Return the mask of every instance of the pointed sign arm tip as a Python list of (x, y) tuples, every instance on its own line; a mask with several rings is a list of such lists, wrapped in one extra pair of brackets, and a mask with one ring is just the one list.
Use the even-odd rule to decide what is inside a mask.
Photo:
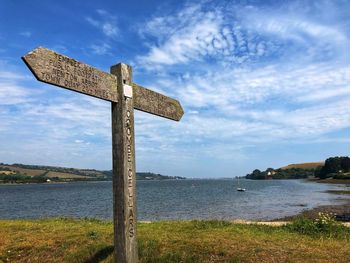
[(37, 75), (35, 71), (32, 67), (28, 59), (28, 56), (34, 52), (34, 50), (33, 50), (29, 52), (20, 58), (22, 59), (22, 60), (30, 71), (31, 71), (35, 78), (39, 81), (41, 81), (40, 77)]
[(133, 90), (134, 96), (134, 108), (142, 111), (173, 120), (178, 121), (183, 117), (184, 111), (179, 101), (175, 99), (171, 98), (149, 89), (141, 86), (135, 83), (132, 83)]
[(99, 70), (93, 67), (43, 47), (37, 47), (22, 57), (22, 59), (26, 65), (37, 79), (42, 82), (74, 91), (109, 101), (116, 102), (118, 101), (117, 96), (117, 78), (113, 75)]

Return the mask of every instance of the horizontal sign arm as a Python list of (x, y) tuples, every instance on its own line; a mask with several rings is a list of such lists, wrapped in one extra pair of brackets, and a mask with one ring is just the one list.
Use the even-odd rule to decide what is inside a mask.
[(133, 83), (132, 85), (133, 89), (134, 103), (134, 108), (138, 110), (142, 111), (173, 120), (179, 121), (184, 113), (183, 109), (180, 103), (176, 100), (153, 91), (143, 87), (137, 84)]
[[(112, 102), (118, 102), (117, 89), (117, 76), (101, 71), (86, 64), (77, 61), (73, 59), (40, 46), (22, 57), (23, 60), (38, 80), (50, 84), (78, 92)], [(134, 102), (134, 108), (146, 112), (173, 120), (179, 121), (184, 113), (183, 109), (178, 101), (143, 87), (133, 82), (132, 87)]]

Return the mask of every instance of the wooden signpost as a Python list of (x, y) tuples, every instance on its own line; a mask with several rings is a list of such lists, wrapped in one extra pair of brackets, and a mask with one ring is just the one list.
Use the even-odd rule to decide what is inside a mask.
[(70, 58), (44, 48), (40, 47), (21, 57), (38, 80), (50, 84), (75, 91), (111, 102), (112, 116), (113, 185), (113, 198), (114, 248), (115, 261), (119, 263), (131, 263), (138, 262), (136, 232), (136, 181), (135, 158), (134, 121), (134, 108), (146, 112), (173, 120), (179, 121), (184, 113), (182, 107), (178, 101), (133, 83), (131, 66), (121, 63), (111, 67), (111, 74), (106, 73)]

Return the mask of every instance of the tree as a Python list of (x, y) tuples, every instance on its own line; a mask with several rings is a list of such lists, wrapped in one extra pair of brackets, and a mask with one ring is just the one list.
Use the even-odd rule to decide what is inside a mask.
[(265, 179), (265, 173), (262, 173), (259, 169), (255, 169), (251, 174), (247, 174), (246, 177), (248, 179)]
[(259, 176), (261, 173), (262, 172), (258, 169), (255, 169), (252, 173), (253, 176)]
[(347, 157), (340, 157), (342, 158), (341, 161), (341, 167), (343, 171), (349, 171), (350, 169), (350, 158), (346, 156)]
[(314, 176), (320, 178), (321, 177), (321, 173), (323, 166), (320, 166), (316, 167), (314, 172)]
[(325, 166), (324, 166), (326, 170), (327, 174), (332, 173), (336, 173), (340, 171), (341, 169), (341, 157), (330, 157), (332, 158), (328, 158), (325, 162)]
[(328, 158), (325, 162), (325, 165), (320, 169), (316, 169), (315, 172), (315, 177), (317, 177), (321, 179), (325, 179), (326, 178), (331, 177), (336, 174), (345, 172), (350, 170), (350, 158), (346, 156), (347, 157), (332, 157)]

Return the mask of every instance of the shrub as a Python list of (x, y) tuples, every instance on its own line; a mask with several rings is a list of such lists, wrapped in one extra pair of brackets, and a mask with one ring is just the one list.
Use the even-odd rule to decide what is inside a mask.
[(336, 220), (335, 215), (331, 213), (319, 213), (317, 218), (313, 220), (305, 218), (298, 218), (291, 223), (285, 226), (290, 231), (312, 236), (317, 237), (333, 237), (346, 238), (350, 239), (350, 229), (349, 229)]

